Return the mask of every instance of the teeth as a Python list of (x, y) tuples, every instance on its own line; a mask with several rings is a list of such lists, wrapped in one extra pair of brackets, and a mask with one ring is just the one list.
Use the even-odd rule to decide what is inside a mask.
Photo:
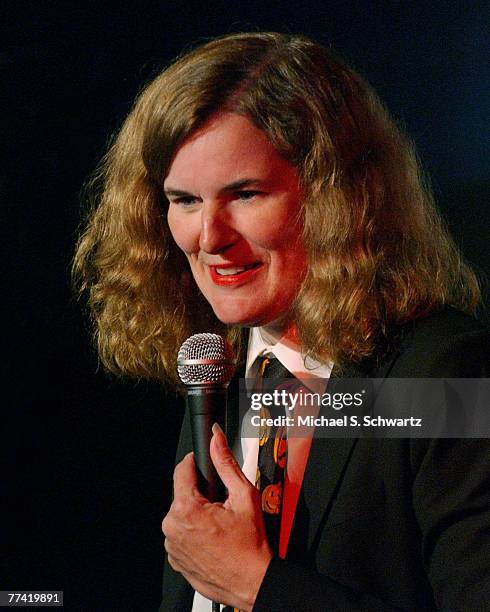
[(216, 268), (216, 270), (217, 274), (225, 276), (227, 275), (231, 275), (238, 274), (242, 272), (247, 268), (245, 267), (234, 267), (232, 268)]
[(215, 270), (217, 274), (222, 276), (233, 275), (239, 274), (245, 271), (255, 267), (259, 264), (253, 263), (240, 267), (234, 267), (220, 268), (216, 267)]

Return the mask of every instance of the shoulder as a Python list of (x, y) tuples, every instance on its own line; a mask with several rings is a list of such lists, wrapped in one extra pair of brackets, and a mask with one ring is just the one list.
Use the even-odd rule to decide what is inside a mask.
[(451, 307), (446, 307), (437, 312), (404, 325), (397, 337), (391, 357), (391, 370), (389, 375), (393, 377), (477, 377), (490, 375), (490, 335), (488, 329), (476, 319)]
[(429, 332), (434, 335), (461, 334), (481, 332), (489, 332), (485, 325), (474, 317), (450, 306), (445, 306), (439, 310), (425, 317), (417, 319), (410, 324), (410, 326), (414, 332), (425, 333)]

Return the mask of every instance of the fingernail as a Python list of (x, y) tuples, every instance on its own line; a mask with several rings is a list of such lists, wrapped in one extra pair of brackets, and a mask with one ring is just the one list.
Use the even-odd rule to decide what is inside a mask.
[(219, 424), (215, 422), (212, 427), (212, 431), (213, 433), (216, 437), (215, 441), (218, 447), (222, 449), (226, 447), (226, 438), (224, 433), (222, 429)]

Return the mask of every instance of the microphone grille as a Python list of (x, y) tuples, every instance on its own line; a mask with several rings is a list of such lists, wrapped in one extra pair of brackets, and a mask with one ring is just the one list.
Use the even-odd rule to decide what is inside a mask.
[(182, 345), (179, 351), (177, 361), (177, 368), (179, 376), (184, 384), (228, 384), (233, 376), (236, 361), (232, 347), (224, 338), (219, 335), (210, 333), (200, 333), (189, 337)]

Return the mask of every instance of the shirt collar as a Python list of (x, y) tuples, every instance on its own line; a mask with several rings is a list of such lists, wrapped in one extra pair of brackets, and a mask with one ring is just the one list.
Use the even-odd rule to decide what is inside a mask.
[(288, 371), (310, 388), (315, 387), (314, 381), (320, 379), (328, 380), (334, 363), (324, 364), (309, 357), (305, 358), (299, 346), (283, 336), (279, 339), (275, 338), (263, 328), (257, 327), (250, 329), (246, 369), (246, 378), (255, 378), (257, 374), (258, 363), (256, 363), (257, 358), (271, 351)]

